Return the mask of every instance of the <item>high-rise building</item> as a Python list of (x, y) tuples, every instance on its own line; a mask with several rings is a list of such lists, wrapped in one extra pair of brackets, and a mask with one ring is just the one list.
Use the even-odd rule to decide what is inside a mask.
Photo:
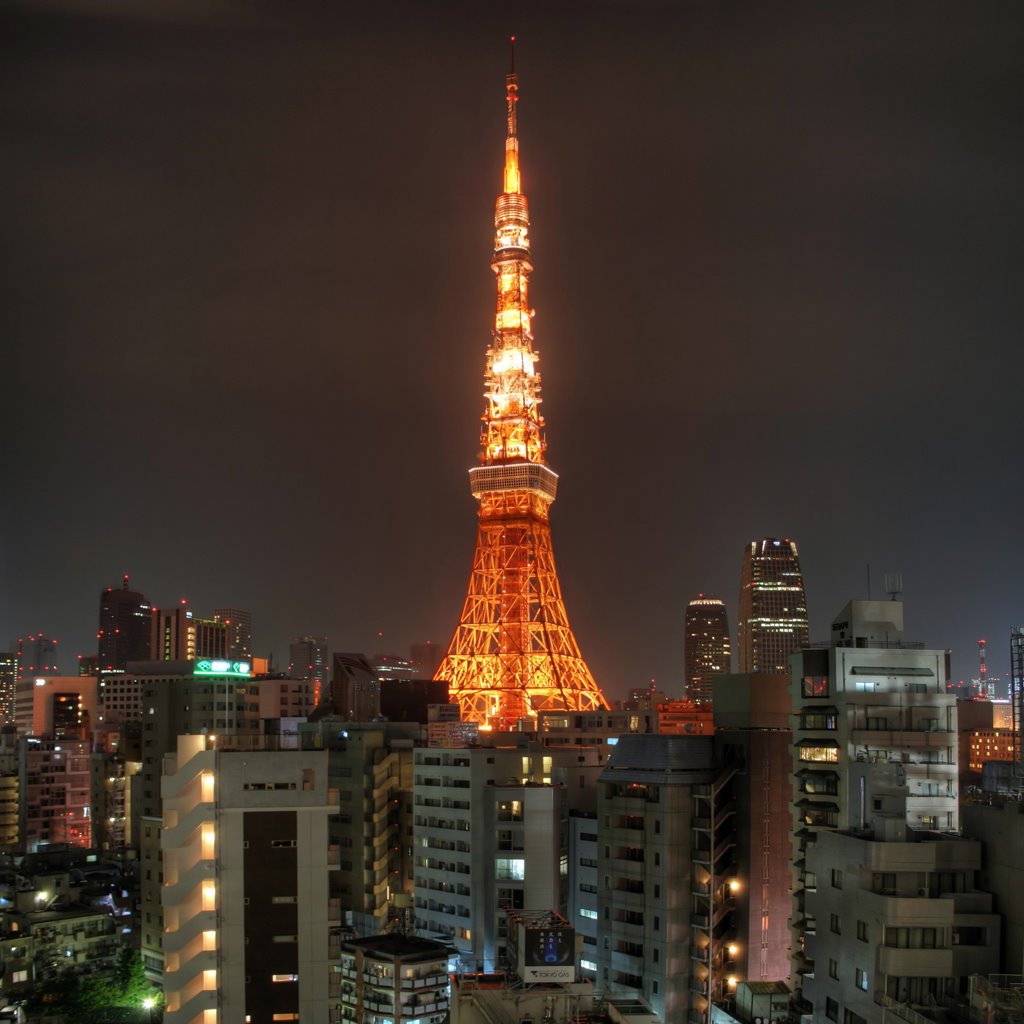
[(685, 679), (687, 696), (697, 704), (710, 703), (712, 694), (712, 681), (716, 676), (731, 673), (731, 653), (730, 636), (726, 607), (721, 600), (708, 597), (702, 593), (688, 603), (685, 618)]
[(230, 628), (226, 622), (218, 619), (195, 617), (193, 620), (195, 632), (195, 658), (202, 659), (229, 660)]
[(289, 648), (289, 660), (288, 675), (293, 678), (307, 680), (313, 683), (315, 703), (319, 703), (325, 693), (329, 677), (329, 666), (326, 636), (305, 635), (292, 638)]
[(59, 671), (57, 665), (57, 640), (39, 632), (17, 640), (17, 680), (20, 681), (31, 676), (57, 675)]
[(196, 628), (193, 613), (183, 598), (179, 605), (166, 609), (153, 608), (151, 644), (151, 659), (157, 661), (174, 661), (193, 660), (197, 657), (196, 648)]
[(0, 726), (14, 723), (18, 661), (18, 656), (13, 652), (0, 652)]
[(252, 619), (251, 612), (235, 608), (219, 608), (214, 610), (214, 618), (228, 624), (228, 650), (227, 657), (231, 660), (246, 660), (252, 658)]
[(1024, 626), (1011, 627), (1010, 644), (1010, 668), (1009, 689), (1011, 708), (1011, 720), (1018, 765), (1024, 765), (1024, 756), (1021, 752), (1024, 729)]
[(329, 896), (329, 876), (334, 867), (328, 841), (328, 817), (339, 812), (336, 790), (329, 789), (326, 751), (225, 749), (218, 738), (216, 750), (206, 735), (179, 736), (176, 755), (168, 756), (163, 781), (163, 934), (165, 1013), (167, 1024), (214, 1020), (269, 1024), (273, 1021), (328, 1021), (331, 974), (330, 928), (339, 924), (337, 910)]
[(124, 669), (128, 661), (150, 660), (151, 655), (153, 610), (145, 596), (140, 592), (129, 589), (129, 576), (125, 574), (120, 589), (108, 587), (100, 595), (99, 625), (97, 637), (99, 665), (102, 670)]
[(528, 205), (521, 187), (516, 118), (518, 82), (514, 69), (506, 78), (507, 122), (503, 191), (497, 200), (492, 268), (497, 276), (497, 308), (492, 340), (487, 357), (480, 465), (470, 470), (471, 492), (479, 503), (477, 540), (466, 598), (455, 633), (435, 678), (449, 681), (451, 698), (461, 705), (463, 719), (502, 728), (546, 710), (588, 710), (608, 707), (582, 656), (568, 620), (553, 556), (548, 510), (555, 499), (558, 477), (546, 464), (537, 352), (533, 349), (532, 311), (526, 291), (532, 266), (528, 237)]
[(745, 551), (742, 569), (738, 627), (739, 671), (744, 674), (758, 672), (789, 674), (789, 655), (809, 645), (808, 615), (799, 557), (796, 542), (786, 539), (767, 538), (749, 543)]

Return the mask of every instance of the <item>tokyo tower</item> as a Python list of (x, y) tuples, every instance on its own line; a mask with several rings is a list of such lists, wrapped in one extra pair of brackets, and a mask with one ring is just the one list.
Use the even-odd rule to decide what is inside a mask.
[(496, 200), (494, 253), (491, 266), (497, 277), (497, 302), (493, 340), (486, 354), (485, 393), (480, 464), (470, 470), (470, 491), (479, 503), (477, 540), (466, 597), (456, 631), (434, 678), (448, 680), (451, 699), (459, 703), (463, 720), (479, 723), (484, 728), (505, 729), (544, 710), (594, 710), (608, 707), (581, 654), (568, 621), (555, 566), (548, 514), (556, 495), (558, 477), (545, 463), (544, 420), (539, 411), (541, 388), (531, 326), (533, 314), (528, 302), (528, 278), (532, 269), (528, 236), (528, 205), (521, 188), (517, 131), (518, 80), (513, 65), (506, 79), (507, 121), (503, 192)]

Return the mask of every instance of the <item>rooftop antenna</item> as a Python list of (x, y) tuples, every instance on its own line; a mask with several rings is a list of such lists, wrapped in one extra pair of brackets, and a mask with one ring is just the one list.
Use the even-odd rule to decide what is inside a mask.
[(884, 592), (889, 595), (892, 601), (896, 601), (903, 594), (903, 581), (902, 572), (884, 573)]

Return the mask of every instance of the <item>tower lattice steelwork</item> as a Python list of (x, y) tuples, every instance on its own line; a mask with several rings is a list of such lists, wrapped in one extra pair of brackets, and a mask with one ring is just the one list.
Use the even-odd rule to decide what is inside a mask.
[(492, 346), (487, 350), (481, 464), (470, 470), (471, 492), (479, 503), (477, 543), (467, 593), (457, 629), (434, 678), (448, 680), (452, 700), (460, 703), (463, 719), (499, 729), (546, 710), (590, 710), (608, 707), (584, 660), (568, 621), (555, 566), (548, 514), (556, 495), (557, 476), (545, 463), (544, 420), (539, 411), (541, 387), (531, 329), (532, 312), (528, 302), (528, 278), (532, 269), (528, 236), (528, 205), (521, 188), (516, 118), (518, 83), (513, 65), (507, 80), (507, 127), (503, 192), (496, 200), (494, 253), (491, 266), (497, 277), (497, 304)]

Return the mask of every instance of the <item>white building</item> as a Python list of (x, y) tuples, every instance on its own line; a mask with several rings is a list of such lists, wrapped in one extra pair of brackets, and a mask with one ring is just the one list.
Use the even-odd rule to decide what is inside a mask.
[(167, 1024), (212, 1024), (241, 1021), (258, 1024), (287, 1020), (327, 1020), (329, 1012), (329, 928), (339, 913), (329, 897), (328, 874), (336, 857), (329, 847), (328, 817), (338, 811), (336, 793), (329, 789), (326, 751), (266, 751), (215, 749), (211, 738), (200, 735), (179, 736), (177, 754), (166, 756), (162, 784), (164, 814), (161, 841), (163, 855), (164, 973)]

